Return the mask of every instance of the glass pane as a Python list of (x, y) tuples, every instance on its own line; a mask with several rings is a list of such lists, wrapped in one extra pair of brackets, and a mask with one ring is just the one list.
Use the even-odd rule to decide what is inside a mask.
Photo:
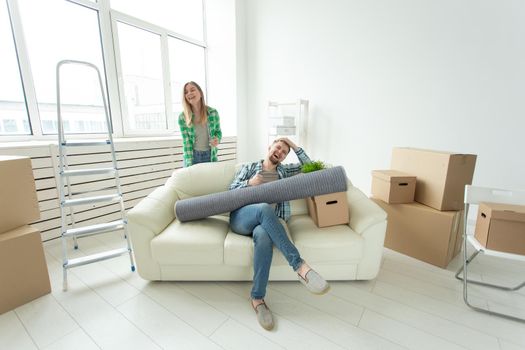
[[(92, 68), (87, 66), (74, 64), (66, 64), (61, 66), (60, 71), (60, 83), (61, 115), (64, 122), (64, 129), (65, 133), (107, 133), (107, 125), (100, 88), (97, 72)], [(55, 104), (51, 110), (48, 105), (40, 104), (40, 115), (47, 117), (42, 119), (42, 126), (44, 133), (56, 133), (57, 129)]]
[[(19, 0), (22, 23), (24, 30), (35, 87), (43, 133), (52, 134), (57, 132), (56, 97), (56, 66), (59, 61), (66, 59), (85, 61), (89, 62), (97, 66), (100, 72), (104, 76), (103, 63), (97, 12), (79, 5), (61, 0)], [(103, 132), (107, 129), (102, 99), (96, 73), (92, 68), (90, 72), (84, 67), (67, 65), (61, 72), (61, 86), (62, 108), (65, 131), (71, 133), (92, 133)]]
[(0, 75), (1, 79), (0, 88), (0, 135), (18, 135), (31, 133), (19, 69), (7, 8), (7, 3), (1, 0), (0, 5)]
[(111, 0), (111, 7), (118, 11), (167, 29), (197, 40), (203, 41), (203, 6), (201, 0), (172, 0), (168, 1), (164, 0), (148, 0), (147, 2), (143, 0)]
[(167, 129), (165, 107), (161, 55), (161, 44), (159, 35), (119, 22), (118, 27), (118, 33), (122, 74), (124, 83), (125, 105), (125, 115), (128, 121), (127, 126), (129, 130), (154, 130), (158, 131)]
[[(168, 38), (169, 50), (169, 55), (171, 83), (174, 118), (177, 118), (182, 111), (182, 90), (185, 83), (189, 81), (194, 81), (200, 85), (204, 92), (206, 92), (205, 77), (205, 65), (204, 48), (173, 38)], [(177, 119), (169, 121), (171, 126), (178, 130)]]

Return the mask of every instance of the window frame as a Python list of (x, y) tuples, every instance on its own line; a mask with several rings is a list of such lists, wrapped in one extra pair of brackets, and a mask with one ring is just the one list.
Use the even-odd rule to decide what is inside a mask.
[[(204, 74), (205, 84), (203, 88), (207, 96), (208, 84), (208, 53), (206, 41), (206, 21), (205, 0), (202, 0), (203, 22), (203, 41), (193, 39), (183, 35), (134, 17), (111, 9), (109, 0), (64, 0), (97, 11), (100, 41), (102, 53), (104, 72), (100, 72), (104, 82), (113, 136), (122, 138), (146, 136), (180, 136), (177, 122), (171, 130), (167, 119), (174, 113), (172, 101), (169, 60), (168, 37), (178, 39), (203, 48), (204, 52)], [(167, 128), (164, 132), (143, 130), (130, 130), (124, 115), (125, 105), (125, 99), (118, 37), (117, 22), (121, 22), (159, 35), (161, 40), (161, 58), (164, 93), (164, 99), (167, 122)], [(18, 5), (18, 0), (6, 0), (20, 73), (23, 92), (28, 113), (28, 118), (31, 135), (0, 135), (0, 142), (47, 140), (56, 140), (56, 135), (43, 135), (41, 122), (33, 77), (29, 60), (29, 56), (23, 32), (22, 22)], [(76, 139), (101, 138), (101, 133), (89, 134), (71, 134), (69, 138)]]
[(4, 135), (0, 136), (0, 140), (4, 141), (19, 140), (30, 140), (35, 138), (44, 138), (40, 122), (40, 117), (37, 103), (35, 87), (27, 50), (26, 42), (24, 37), (19, 8), (17, 0), (6, 0), (8, 12), (11, 23), (11, 27), (20, 74), (21, 83), (29, 120), (31, 135)]
[[(141, 136), (161, 136), (180, 135), (176, 122), (173, 131), (169, 129), (168, 120), (173, 114), (170, 67), (168, 41), (169, 37), (184, 41), (203, 48), (205, 59), (204, 65), (205, 81), (205, 85), (204, 90), (207, 95), (207, 46), (205, 42), (193, 39), (167, 29), (142, 20), (115, 10), (110, 10), (111, 23), (113, 34), (113, 46), (115, 55), (116, 71), (117, 76), (120, 100), (120, 108), (122, 115), (123, 134), (130, 137)], [(164, 105), (166, 117), (167, 128), (165, 132), (143, 130), (130, 130), (125, 120), (124, 114), (127, 109), (124, 91), (123, 76), (119, 43), (118, 26), (119, 22), (151, 33), (159, 36), (161, 45), (161, 59), (164, 95)], [(175, 121), (177, 116), (173, 116)]]

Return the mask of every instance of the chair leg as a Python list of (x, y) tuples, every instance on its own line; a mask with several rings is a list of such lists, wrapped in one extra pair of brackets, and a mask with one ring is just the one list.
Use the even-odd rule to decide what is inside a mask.
[[(483, 313), (504, 318), (515, 321), (521, 322), (525, 322), (525, 318), (522, 318), (486, 309), (472, 305), (468, 299), (468, 283), (491, 287), (504, 290), (511, 291), (519, 289), (525, 285), (525, 282), (515, 287), (511, 288), (493, 284), (486, 283), (478, 281), (469, 280), (467, 276), (468, 268), (468, 264), (478, 255), (480, 251), (476, 251), (467, 259), (467, 240), (464, 236), (463, 265), (458, 271), (455, 276), (459, 279), (463, 281), (463, 298), (466, 305), (472, 309)], [(463, 277), (458, 276), (463, 270)]]
[[(468, 278), (468, 283), (484, 286), (495, 288), (502, 290), (509, 291), (515, 291), (520, 289), (524, 287), (525, 285), (525, 281), (520, 284), (513, 287), (503, 286), (475, 280), (469, 279)], [(474, 258), (481, 252), (479, 251), (475, 251), (469, 258), (464, 260), (465, 264), (463, 265), (467, 265), (474, 260)], [(456, 278), (463, 281), (464, 279), (460, 274), (464, 271), (465, 267), (466, 266), (462, 266), (457, 272), (455, 275)]]
[(497, 316), (511, 320), (525, 323), (525, 318), (522, 318), (506, 314), (493, 311), (474, 306), (469, 303), (465, 298), (465, 301), (466, 305), (470, 307), (471, 309), (490, 315)]

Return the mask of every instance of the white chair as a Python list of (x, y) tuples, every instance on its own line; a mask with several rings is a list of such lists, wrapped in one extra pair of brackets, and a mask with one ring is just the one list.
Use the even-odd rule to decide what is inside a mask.
[[(507, 190), (479, 187), (470, 185), (466, 185), (465, 189), (464, 204), (464, 229), (463, 236), (464, 240), (463, 253), (463, 265), (456, 273), (456, 278), (463, 281), (463, 297), (466, 304), (471, 308), (478, 311), (522, 322), (525, 322), (525, 319), (479, 307), (472, 305), (468, 299), (468, 283), (509, 291), (514, 291), (520, 289), (525, 286), (525, 282), (513, 287), (509, 286), (505, 286), (474, 280), (468, 278), (468, 266), (480, 252), (488, 256), (492, 256), (509, 259), (525, 261), (525, 255), (514, 254), (487, 249), (474, 237), (474, 225), (469, 225), (467, 220), (468, 218), (470, 205), (477, 205), (481, 202), (489, 202), (521, 205), (525, 205), (525, 191)], [(467, 258), (467, 242), (471, 244), (475, 250), (471, 256)], [(463, 272), (463, 276), (459, 275)]]

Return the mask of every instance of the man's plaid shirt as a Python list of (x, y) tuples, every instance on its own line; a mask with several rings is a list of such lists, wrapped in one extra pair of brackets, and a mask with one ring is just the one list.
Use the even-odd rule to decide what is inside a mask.
[[(193, 124), (188, 127), (185, 121), (184, 113), (182, 112), (179, 116), (178, 121), (183, 140), (183, 150), (184, 166), (188, 167), (193, 164), (193, 149), (195, 141), (195, 132)], [(222, 132), (221, 132), (219, 115), (216, 109), (208, 106), (207, 111), (208, 119), (207, 123), (209, 136), (210, 140), (217, 137), (220, 143), (222, 136)], [(217, 147), (211, 147), (211, 162), (217, 162)], [(194, 117), (192, 113), (192, 121)]]
[[(248, 187), (248, 181), (262, 170), (263, 159), (261, 161), (245, 164), (242, 167), (237, 173), (234, 180), (229, 188), (230, 190), (238, 188)], [(301, 163), (287, 164), (279, 164), (276, 169), (280, 180), (300, 173), (301, 171), (301, 165), (307, 163), (311, 162), (311, 160), (302, 148), (298, 148), (296, 152), (295, 152), (300, 162)], [(286, 201), (281, 203), (277, 203), (275, 210), (276, 215), (287, 222), (291, 215), (290, 203)]]

